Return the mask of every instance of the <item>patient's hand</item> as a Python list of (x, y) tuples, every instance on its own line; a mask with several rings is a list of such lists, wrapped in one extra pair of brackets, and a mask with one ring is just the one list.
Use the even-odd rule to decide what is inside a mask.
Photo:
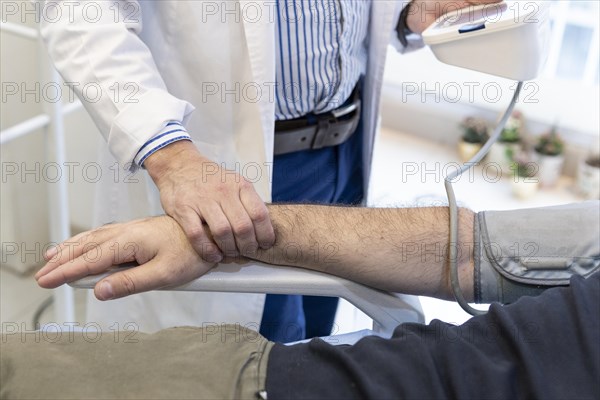
[(128, 262), (137, 262), (140, 266), (113, 274), (97, 283), (94, 292), (98, 300), (109, 300), (164, 287), (186, 283), (204, 274), (216, 264), (204, 261), (191, 246), (177, 222), (167, 216), (163, 216), (119, 224), (110, 224), (91, 231), (79, 234), (48, 251), (45, 256), (47, 263), (34, 277), (42, 288), (55, 288), (63, 284), (91, 275), (102, 273), (116, 265)]

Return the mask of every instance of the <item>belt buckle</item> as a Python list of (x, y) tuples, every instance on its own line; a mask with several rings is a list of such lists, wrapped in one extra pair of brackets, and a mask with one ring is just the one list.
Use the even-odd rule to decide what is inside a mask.
[(320, 149), (324, 147), (324, 143), (328, 133), (331, 124), (329, 118), (323, 118), (318, 121), (316, 132), (312, 142), (311, 147), (314, 150)]
[(337, 123), (339, 118), (347, 115), (359, 109), (359, 102), (355, 101), (345, 106), (332, 110), (326, 118), (319, 119), (317, 125), (317, 129), (314, 137), (312, 143), (311, 148), (315, 150), (323, 148), (328, 134), (330, 129), (333, 124)]
[(353, 102), (353, 103), (341, 107), (331, 111), (331, 113), (336, 119), (351, 113), (351, 112), (356, 111), (358, 107), (357, 103)]

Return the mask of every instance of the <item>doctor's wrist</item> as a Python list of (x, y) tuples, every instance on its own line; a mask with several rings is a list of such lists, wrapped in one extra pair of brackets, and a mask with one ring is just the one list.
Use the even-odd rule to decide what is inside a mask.
[(191, 141), (191, 138), (187, 131), (180, 121), (170, 121), (158, 132), (145, 143), (138, 151), (133, 160), (136, 165), (140, 167), (144, 167), (144, 163), (147, 158), (157, 151), (175, 142), (183, 140)]
[(191, 140), (181, 140), (172, 143), (151, 154), (144, 162), (144, 167), (158, 187), (163, 177), (171, 171), (179, 169), (181, 165), (185, 165), (195, 159), (201, 159), (203, 158)]

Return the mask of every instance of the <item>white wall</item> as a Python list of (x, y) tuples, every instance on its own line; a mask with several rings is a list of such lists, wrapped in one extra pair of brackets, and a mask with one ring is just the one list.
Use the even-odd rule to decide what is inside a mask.
[[(22, 250), (41, 249), (49, 242), (49, 196), (52, 183), (56, 169), (50, 168), (51, 156), (47, 154), (47, 142), (42, 129), (26, 137), (22, 137), (1, 146), (0, 157), (2, 168), (2, 179), (0, 183), (0, 202), (1, 236), (0, 265), (23, 271), (42, 263), (41, 251), (25, 255)], [(0, 129), (5, 129), (43, 112), (47, 106), (43, 89), (36, 90), (36, 82), (42, 89), (49, 81), (42, 76), (48, 76), (44, 50), (34, 41), (3, 31), (0, 35), (0, 76), (2, 84), (2, 104), (0, 112)], [(80, 109), (65, 119), (67, 139), (67, 161), (84, 163), (95, 161), (99, 134), (84, 110)], [(93, 198), (93, 184), (86, 183), (80, 174), (74, 174), (73, 183), (69, 184), (70, 213), (72, 225), (83, 228), (91, 228), (91, 210)], [(27, 20), (23, 21), (17, 16), (8, 16), (8, 22), (22, 23), (26, 26), (35, 27), (35, 21)], [(10, 94), (14, 84), (19, 88), (17, 94)], [(22, 88), (36, 92), (24, 95)], [(63, 165), (60, 171), (64, 177), (67, 171)], [(17, 254), (12, 254), (15, 246), (18, 250)], [(16, 169), (16, 174), (11, 173)]]
[[(457, 143), (462, 133), (460, 124), (466, 116), (474, 116), (493, 121), (504, 111), (512, 96), (515, 82), (447, 65), (437, 61), (429, 49), (425, 48), (414, 53), (400, 55), (391, 50), (387, 61), (382, 102), (383, 125), (392, 129), (449, 144)], [(549, 130), (553, 124), (557, 124), (560, 133), (566, 142), (566, 163), (564, 171), (568, 176), (575, 176), (578, 161), (591, 153), (599, 154), (600, 149), (598, 111), (600, 94), (597, 89), (587, 91), (586, 95), (589, 100), (572, 106), (572, 99), (561, 96), (559, 85), (546, 79), (539, 79), (532, 82), (527, 82), (516, 108), (524, 112), (526, 123), (525, 132), (530, 139)], [(487, 86), (490, 90), (485, 92)]]
[[(462, 134), (460, 124), (467, 116), (475, 116), (492, 121), (496, 120), (500, 112), (493, 109), (485, 108), (470, 104), (458, 103), (436, 102), (423, 103), (416, 97), (403, 95), (402, 87), (391, 84), (384, 86), (382, 97), (382, 125), (388, 128), (446, 144), (454, 144), (458, 142)], [(596, 154), (600, 153), (600, 141), (597, 136), (589, 135), (572, 129), (562, 128), (559, 133), (566, 139), (564, 175), (575, 177), (579, 160), (586, 158), (591, 153)], [(550, 124), (529, 118), (526, 123), (526, 131), (528, 135), (533, 136), (546, 132), (551, 128)], [(508, 104), (508, 99), (504, 104)]]
[[(21, 249), (26, 242), (27, 248), (34, 248), (35, 244), (47, 241), (47, 214), (45, 204), (47, 197), (46, 186), (37, 182), (35, 176), (26, 176), (24, 180), (19, 174), (10, 177), (6, 175), (14, 165), (24, 162), (33, 167), (36, 162), (44, 161), (44, 151), (43, 136), (41, 132), (37, 132), (32, 135), (4, 145), (0, 148), (0, 158), (2, 165), (2, 179), (0, 183), (0, 203), (2, 254), (1, 261), (21, 270), (25, 265), (39, 262), (39, 257), (31, 256), (25, 260), (21, 260), (21, 254), (7, 256), (6, 251), (12, 252), (14, 244)], [(37, 80), (39, 60), (36, 43), (24, 38), (21, 38), (2, 32), (0, 36), (0, 76), (2, 84), (2, 106), (0, 110), (0, 128), (4, 129), (26, 119), (39, 114), (42, 110), (42, 105), (34, 100), (24, 103), (19, 96), (9, 97), (6, 92), (7, 85), (13, 83), (22, 84), (32, 88)]]

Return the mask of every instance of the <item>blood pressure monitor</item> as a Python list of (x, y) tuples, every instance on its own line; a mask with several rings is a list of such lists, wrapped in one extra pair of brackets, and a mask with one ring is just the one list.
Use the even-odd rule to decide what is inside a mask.
[[(464, 310), (474, 315), (485, 313), (468, 305), (459, 284), (457, 264), (458, 222), (458, 207), (452, 184), (454, 180), (474, 165), (478, 164), (497, 140), (512, 113), (524, 81), (536, 78), (546, 61), (550, 34), (549, 11), (549, 1), (509, 1), (501, 3), (475, 6), (459, 9), (449, 10), (422, 33), (424, 42), (430, 47), (437, 59), (444, 63), (518, 81), (513, 97), (508, 107), (497, 123), (489, 139), (478, 153), (461, 168), (445, 177), (445, 186), (448, 198), (450, 215), (449, 262), (449, 272), (452, 289), (456, 300)], [(449, 9), (453, 3), (448, 3)]]
[(422, 35), (425, 42), (441, 62), (519, 81), (531, 80), (537, 76), (545, 63), (550, 34), (549, 7), (548, 1), (510, 1), (501, 3), (473, 6), (462, 9), (449, 10), (446, 14), (436, 20)]

